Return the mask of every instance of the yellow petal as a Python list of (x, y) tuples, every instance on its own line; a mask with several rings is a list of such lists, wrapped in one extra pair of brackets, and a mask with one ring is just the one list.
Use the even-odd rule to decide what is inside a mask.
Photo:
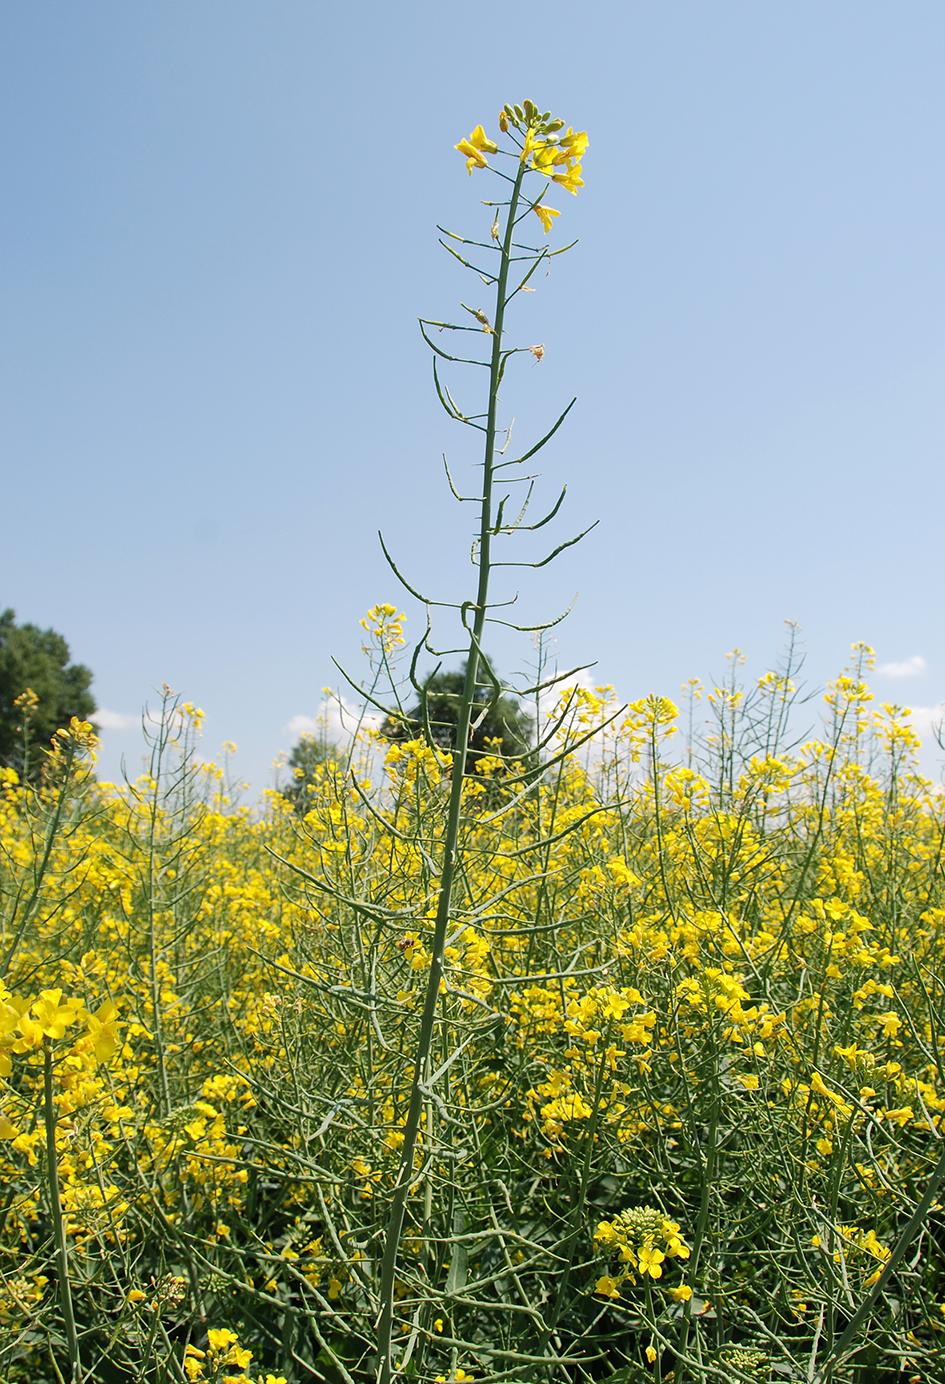
[(478, 124), (471, 133), (469, 137), (470, 143), (478, 150), (489, 153), (496, 153), (498, 147), (486, 134), (482, 125)]
[(543, 205), (537, 205), (533, 209), (539, 218), (543, 227), (545, 234), (549, 233), (552, 227), (554, 218), (558, 217), (560, 214), (559, 210)]

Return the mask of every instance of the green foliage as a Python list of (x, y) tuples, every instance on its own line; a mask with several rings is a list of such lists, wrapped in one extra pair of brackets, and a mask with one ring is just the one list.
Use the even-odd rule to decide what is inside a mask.
[[(473, 707), (472, 727), (469, 740), (468, 765), (473, 772), (483, 755), (497, 753), (507, 758), (529, 760), (533, 755), (532, 721), (511, 696), (503, 695), (493, 702), (494, 688), (488, 683), (477, 687)], [(390, 717), (385, 720), (382, 730), (384, 737), (396, 743), (422, 737), (426, 723), (436, 745), (443, 749), (451, 749), (454, 745), (466, 671), (466, 663), (459, 670), (434, 673), (424, 682), (422, 697), (408, 713), (406, 720)]]
[(311, 792), (316, 780), (318, 768), (323, 765), (339, 761), (341, 757), (339, 749), (322, 735), (304, 733), (292, 750), (287, 763), (288, 777), (281, 790), (283, 795), (300, 814), (305, 814), (310, 804)]
[[(68, 724), (72, 716), (87, 720), (97, 708), (90, 690), (93, 674), (85, 665), (70, 663), (70, 649), (64, 637), (52, 629), (43, 630), (32, 624), (17, 624), (14, 611), (8, 608), (0, 614), (0, 765), (14, 768), (22, 776), (35, 779), (44, 763), (43, 751), (58, 728)], [(29, 688), (35, 694), (36, 704), (24, 718), (25, 708), (16, 706), (16, 701)]]

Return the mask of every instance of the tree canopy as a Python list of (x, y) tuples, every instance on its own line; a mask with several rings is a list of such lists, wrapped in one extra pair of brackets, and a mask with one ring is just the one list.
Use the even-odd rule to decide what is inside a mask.
[[(483, 755), (499, 754), (511, 759), (521, 759), (531, 766), (535, 758), (531, 719), (512, 696), (502, 695), (494, 705), (489, 706), (493, 693), (492, 685), (483, 685), (477, 689), (469, 751), (469, 769), (474, 772)], [(345, 754), (322, 734), (304, 733), (293, 748), (287, 763), (287, 775), (280, 791), (302, 815), (311, 805), (310, 787), (315, 783), (319, 766), (343, 760)], [(430, 731), (437, 746), (448, 751), (454, 743), (465, 673), (465, 663), (460, 669), (432, 674), (423, 685)], [(403, 716), (389, 715), (382, 724), (381, 733), (387, 740), (398, 743), (425, 736), (423, 709), (420, 700)]]
[(287, 763), (288, 777), (281, 789), (283, 796), (290, 801), (298, 812), (304, 816), (311, 805), (310, 790), (316, 779), (319, 766), (336, 762), (344, 756), (325, 736), (307, 732), (302, 734), (291, 752)]
[[(62, 635), (51, 629), (44, 630), (30, 623), (17, 624), (14, 610), (8, 608), (0, 614), (0, 765), (13, 768), (22, 776), (34, 778), (40, 773), (44, 760), (43, 752), (58, 728), (67, 724), (73, 716), (88, 720), (97, 709), (91, 691), (92, 671), (84, 665), (70, 662), (69, 646)], [(28, 690), (35, 694), (26, 703), (19, 701)]]
[[(472, 730), (469, 743), (469, 766), (473, 771), (483, 755), (497, 753), (509, 758), (528, 759), (532, 754), (532, 721), (513, 697), (504, 694), (490, 707), (493, 691), (491, 684), (477, 687)], [(450, 749), (454, 743), (466, 667), (465, 663), (460, 669), (432, 674), (423, 685), (427, 719), (433, 739), (440, 748)], [(390, 741), (402, 741), (424, 734), (423, 706), (419, 700), (408, 712), (406, 720), (389, 716), (384, 722), (382, 732)]]

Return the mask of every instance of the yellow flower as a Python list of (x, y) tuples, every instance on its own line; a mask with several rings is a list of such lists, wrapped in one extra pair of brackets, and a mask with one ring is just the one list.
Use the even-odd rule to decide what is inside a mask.
[(466, 157), (467, 170), (471, 176), (475, 167), (484, 168), (489, 166), (483, 154), (487, 153), (496, 153), (498, 146), (487, 136), (481, 124), (478, 124), (467, 138), (462, 139), (453, 147)]
[(475, 167), (488, 168), (487, 160), (468, 140), (464, 139), (455, 144), (454, 148), (466, 156), (466, 164), (470, 177)]
[(811, 1089), (814, 1093), (827, 1099), (844, 1111), (848, 1111), (850, 1108), (840, 1095), (828, 1087), (819, 1072), (812, 1072), (810, 1084)]
[(55, 1039), (62, 1038), (67, 1027), (74, 1023), (82, 1008), (81, 1002), (74, 1000), (62, 1001), (62, 992), (61, 988), (42, 991), (39, 998), (31, 1006), (32, 1017), (44, 1036)]
[(620, 1298), (619, 1286), (617, 1280), (608, 1275), (603, 1275), (598, 1279), (594, 1290), (595, 1294), (614, 1299)]
[(678, 1302), (684, 1302), (689, 1301), (692, 1297), (692, 1288), (687, 1284), (681, 1284), (668, 1290), (670, 1298)]
[(573, 195), (576, 195), (579, 188), (585, 186), (581, 176), (582, 166), (579, 161), (568, 165), (564, 173), (553, 173), (552, 180), (562, 186)]
[(215, 1351), (225, 1351), (229, 1346), (235, 1344), (238, 1340), (238, 1336), (229, 1329), (221, 1328), (219, 1329), (210, 1329), (208, 1332), (208, 1342), (211, 1349)]
[(202, 1362), (205, 1358), (205, 1352), (192, 1345), (185, 1347), (183, 1367), (189, 1381), (195, 1381), (204, 1378)]
[(550, 207), (542, 205), (537, 205), (533, 209), (540, 219), (545, 234), (549, 233), (552, 227), (554, 219), (560, 215), (559, 211)]
[(893, 1011), (877, 1016), (875, 1021), (878, 1027), (882, 1030), (883, 1036), (887, 1039), (895, 1038), (902, 1026), (902, 1021), (899, 1015)]
[(664, 1253), (651, 1244), (643, 1244), (638, 1253), (638, 1265), (641, 1275), (648, 1275), (654, 1279), (662, 1277), (662, 1264), (665, 1258)]
[(588, 137), (586, 132), (575, 132), (569, 127), (566, 133), (559, 141), (560, 154), (558, 162), (563, 162), (568, 159), (581, 159), (588, 146)]
[(116, 1022), (117, 1006), (113, 1001), (105, 1001), (93, 1015), (89, 1015), (87, 1021), (88, 1034), (92, 1042), (93, 1050), (98, 1061), (104, 1061), (117, 1049), (118, 1039)]
[(545, 172), (553, 166), (558, 152), (555, 145), (549, 143), (535, 144), (532, 159), (532, 164), (535, 169), (541, 172)]
[(469, 141), (476, 149), (486, 153), (493, 154), (497, 152), (498, 148), (497, 144), (486, 135), (483, 126), (478, 123), (469, 136)]

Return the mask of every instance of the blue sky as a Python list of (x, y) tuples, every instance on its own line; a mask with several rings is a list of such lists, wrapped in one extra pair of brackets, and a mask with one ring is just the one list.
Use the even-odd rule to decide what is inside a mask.
[[(450, 317), (474, 289), (436, 245), (435, 222), (482, 234), (488, 183), (468, 176), (452, 145), (480, 119), (492, 128), (501, 102), (530, 96), (591, 135), (581, 197), (561, 193), (558, 239), (582, 238), (512, 318), (518, 340), (546, 346), (544, 362), (519, 366), (505, 393), (524, 438), (576, 393), (579, 405), (543, 459), (546, 493), (569, 481), (567, 528), (603, 521), (578, 551), (522, 585), (522, 614), (539, 618), (580, 596), (556, 646), (562, 664), (598, 660), (597, 676), (629, 698), (723, 670), (725, 650), (740, 645), (758, 673), (778, 654), (785, 618), (800, 621), (813, 685), (835, 673), (856, 638), (877, 646), (879, 695), (928, 710), (945, 698), (945, 641), (941, 619), (945, 336), (945, 181), (942, 170), (944, 10), (939, 3), (638, 3), (491, 7), (224, 1), (5, 6), (0, 17), (0, 126), (4, 193), (0, 210), (0, 417), (5, 507), (0, 602), (67, 635), (75, 657), (91, 665), (105, 719), (102, 771), (138, 765), (137, 713), (164, 680), (207, 709), (206, 752), (228, 737), (239, 743), (238, 768), (258, 789), (333, 675), (330, 656), (359, 665), (359, 617), (374, 600), (400, 600), (376, 544), (379, 525), (417, 583), (443, 595), (470, 593), (469, 525), (440, 480), (444, 449), (461, 475), (476, 458), (435, 401), (416, 316)], [(528, 645), (494, 637), (492, 652), (509, 672), (529, 657)]]

